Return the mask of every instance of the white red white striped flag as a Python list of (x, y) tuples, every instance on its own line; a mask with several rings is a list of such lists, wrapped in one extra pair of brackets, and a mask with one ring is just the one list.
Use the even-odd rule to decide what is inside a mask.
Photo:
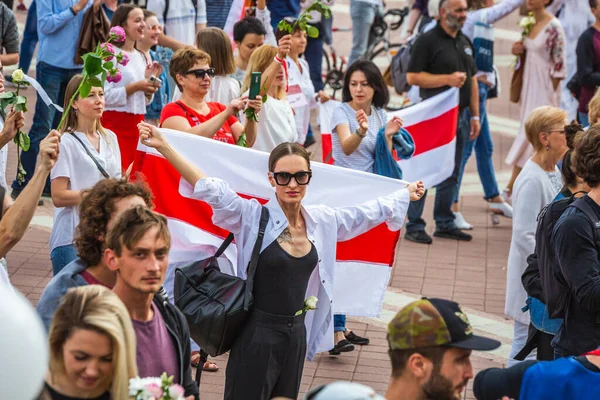
[[(459, 91), (453, 88), (408, 108), (392, 113), (388, 113), (389, 120), (396, 115), (402, 117), (404, 127), (411, 133), (415, 143), (415, 152), (412, 158), (405, 160), (400, 160), (399, 164), (403, 172), (403, 179), (407, 181), (422, 180), (426, 188), (430, 188), (442, 182), (450, 176), (454, 168), (454, 161), (456, 142), (456, 133), (458, 117)], [(322, 140), (323, 162), (333, 164), (330, 120), (333, 111), (341, 103), (330, 101), (320, 105), (320, 119)]]
[[(212, 256), (228, 233), (212, 224), (212, 210), (206, 203), (190, 198), (191, 188), (168, 162), (154, 150), (140, 143), (137, 150), (133, 173), (141, 172), (154, 194), (156, 211), (167, 216), (172, 237), (172, 249), (170, 255), (170, 264), (202, 259)], [(365, 316), (376, 316), (380, 313), (384, 295), (389, 279), (399, 232), (391, 232), (385, 223), (354, 239), (338, 243), (334, 283), (334, 311), (350, 315)], [(185, 157), (195, 163), (208, 175), (223, 179), (242, 197), (253, 197), (264, 203), (273, 195), (274, 191), (267, 179), (267, 153), (231, 145), (180, 132), (163, 129), (165, 136), (171, 145)], [(404, 187), (398, 180), (314, 162), (312, 166), (313, 175), (304, 204), (324, 204), (333, 207), (355, 205), (398, 190)], [(232, 264), (237, 260), (235, 246), (230, 246), (225, 255)], [(232, 274), (232, 265), (223, 265), (223, 271)]]

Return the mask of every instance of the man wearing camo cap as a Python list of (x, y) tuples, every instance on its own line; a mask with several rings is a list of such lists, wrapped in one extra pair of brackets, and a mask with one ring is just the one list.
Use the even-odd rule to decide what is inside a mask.
[(385, 396), (387, 400), (419, 400), (423, 399), (448, 400), (460, 400), (469, 379), (473, 378), (473, 370), (470, 360), (471, 350), (486, 351), (498, 348), (501, 343), (495, 340), (474, 335), (466, 314), (462, 311), (457, 303), (442, 299), (424, 298), (409, 304), (397, 313), (388, 326), (387, 337), (392, 367), (392, 379)]

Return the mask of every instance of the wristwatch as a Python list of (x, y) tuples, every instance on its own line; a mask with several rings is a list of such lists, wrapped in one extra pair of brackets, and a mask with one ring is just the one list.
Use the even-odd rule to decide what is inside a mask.
[(359, 128), (357, 128), (354, 133), (360, 137), (362, 139), (364, 139), (366, 137), (366, 133), (364, 134), (361, 133)]

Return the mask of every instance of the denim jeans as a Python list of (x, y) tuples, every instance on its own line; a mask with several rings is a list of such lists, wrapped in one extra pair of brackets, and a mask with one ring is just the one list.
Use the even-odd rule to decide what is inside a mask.
[(589, 114), (584, 113), (582, 112), (578, 112), (578, 118), (581, 125), (585, 127), (589, 126)]
[(334, 316), (334, 332), (345, 332), (346, 330), (346, 315), (336, 314)]
[(323, 89), (322, 69), (323, 55), (323, 24), (320, 22), (313, 25), (319, 30), (319, 36), (316, 38), (308, 38), (304, 56), (307, 62), (308, 62), (310, 75), (315, 91), (318, 92)]
[(33, 0), (28, 10), (24, 31), (20, 49), (19, 66), (26, 75), (28, 73), (34, 52), (38, 41), (37, 26), (37, 13), (35, 0)]
[(377, 12), (378, 12), (378, 8), (376, 5), (357, 0), (350, 0), (350, 13), (352, 21), (352, 47), (348, 63), (348, 67), (355, 61), (364, 56), (367, 50), (368, 44), (369, 33)]
[[(38, 94), (35, 108), (35, 112), (32, 126), (29, 133), (31, 145), (29, 151), (22, 151), (21, 156), (21, 161), (26, 172), (24, 183), (20, 184), (16, 178), (13, 182), (12, 188), (19, 191), (26, 186), (28, 182), (34, 173), (41, 140), (48, 134), (51, 129), (57, 127), (62, 115), (54, 107), (46, 105)], [(81, 69), (68, 69), (58, 68), (42, 62), (38, 62), (36, 72), (36, 79), (45, 90), (49, 97), (55, 104), (62, 105), (64, 100), (66, 86), (72, 77), (81, 72)], [(45, 192), (50, 192), (49, 179), (46, 184)]]
[[(464, 150), (465, 144), (468, 138), (470, 126), (470, 119), (468, 115), (468, 111), (466, 109), (460, 112), (457, 127), (456, 140), (455, 163), (454, 169), (451, 176), (441, 183), (436, 186), (436, 193), (433, 213), (437, 231), (447, 231), (456, 229), (455, 218), (451, 208), (458, 191), (458, 178)], [(406, 233), (413, 232), (424, 231), (426, 224), (422, 217), (427, 191), (426, 191), (422, 198), (416, 201), (411, 201), (407, 212), (408, 222), (406, 226)]]
[(322, 34), (324, 43), (330, 45), (332, 44), (332, 37), (333, 31), (332, 33), (333, 25), (333, 13), (330, 18), (325, 18), (323, 17), (321, 22), (323, 27), (323, 32)]
[[(493, 149), (493, 143), (489, 127), (489, 122), (487, 117), (486, 102), (487, 98), (488, 86), (482, 82), (478, 82), (479, 94), (479, 98), (480, 120), (481, 128), (479, 136), (473, 141), (467, 140), (465, 144), (464, 152), (458, 179), (458, 189), (460, 189), (465, 167), (474, 149), (476, 157), (477, 169), (484, 192), (484, 199), (489, 200), (499, 195), (499, 191), (492, 159)], [(458, 202), (458, 190), (453, 202)], [(470, 113), (467, 109), (468, 117), (470, 121)]]
[(64, 267), (77, 258), (77, 251), (74, 245), (65, 245), (63, 246), (59, 246), (55, 248), (51, 251), (50, 256), (52, 264), (53, 276), (56, 276)]

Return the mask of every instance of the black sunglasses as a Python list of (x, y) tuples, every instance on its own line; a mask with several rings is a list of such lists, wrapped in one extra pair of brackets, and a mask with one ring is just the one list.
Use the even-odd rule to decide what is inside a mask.
[(310, 182), (312, 175), (312, 171), (300, 171), (293, 174), (286, 172), (271, 172), (271, 174), (279, 186), (285, 186), (289, 184), (293, 177), (298, 185), (306, 185)]
[(215, 76), (215, 69), (213, 68), (209, 68), (207, 69), (201, 69), (191, 70), (186, 72), (186, 75), (193, 74), (196, 78), (200, 79), (204, 79), (205, 75), (207, 75), (212, 78)]

